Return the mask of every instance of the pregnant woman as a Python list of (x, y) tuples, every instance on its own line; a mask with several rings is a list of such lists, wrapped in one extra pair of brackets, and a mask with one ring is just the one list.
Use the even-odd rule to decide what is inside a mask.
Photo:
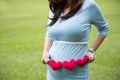
[[(77, 60), (81, 58), (81, 60), (84, 56), (88, 56), (89, 60), (88, 63), (90, 63), (94, 61), (95, 57), (95, 52), (103, 41), (108, 33), (109, 26), (103, 15), (101, 10), (97, 3), (93, 0), (49, 0), (49, 4), (50, 10), (48, 23), (45, 41), (44, 48), (44, 52), (42, 58), (42, 62), (47, 65), (48, 70), (47, 71), (47, 80), (89, 80), (89, 69), (88, 64), (83, 65), (85, 66), (81, 66), (75, 65), (75, 66), (73, 70), (69, 70), (63, 67), (57, 70), (53, 70), (49, 64), (50, 60), (54, 60), (54, 61), (63, 63), (65, 61), (71, 61), (72, 59)], [(88, 43), (92, 24), (95, 25), (98, 31), (98, 35), (96, 39), (94, 41), (92, 45), (88, 49)]]

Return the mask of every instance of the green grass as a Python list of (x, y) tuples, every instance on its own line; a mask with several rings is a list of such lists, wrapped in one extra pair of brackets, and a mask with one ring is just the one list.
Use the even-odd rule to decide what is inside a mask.
[[(46, 29), (47, 18), (49, 7), (48, 9), (48, 4), (47, 0), (0, 0), (0, 80), (45, 80), (46, 74), (46, 66), (41, 63), (42, 50), (43, 50), (44, 45), (43, 45)], [(110, 27), (110, 31), (109, 34), (103, 43), (100, 47), (97, 52), (96, 59), (94, 63), (90, 64), (90, 79), (93, 80), (119, 80), (120, 78), (120, 64), (119, 59), (120, 61), (120, 45), (119, 47), (120, 42), (119, 40), (120, 38), (119, 34), (120, 29), (119, 25), (120, 21), (120, 13), (119, 15), (120, 10), (119, 5), (120, 1), (118, 0), (105, 0), (103, 1), (97, 0), (98, 3), (101, 7), (106, 18), (109, 23)], [(91, 45), (96, 35), (96, 29), (94, 28), (93, 27), (90, 39), (90, 43)]]

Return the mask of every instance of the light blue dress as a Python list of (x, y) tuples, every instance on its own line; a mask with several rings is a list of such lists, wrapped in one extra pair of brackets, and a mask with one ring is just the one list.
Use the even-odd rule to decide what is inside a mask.
[[(75, 59), (82, 58), (86, 55), (88, 47), (88, 44), (67, 44), (56, 42), (54, 41), (59, 41), (76, 42), (84, 42), (89, 41), (90, 32), (91, 28), (91, 24), (94, 24), (96, 26), (99, 35), (103, 35), (106, 36), (108, 32), (109, 27), (108, 24), (105, 19), (101, 11), (101, 10), (94, 0), (85, 0), (81, 9), (72, 17), (66, 20), (62, 20), (60, 17), (55, 24), (50, 27), (49, 25), (48, 28), (46, 35), (46, 39), (52, 40), (53, 42), (52, 46), (51, 47), (49, 52), (51, 59), (53, 59), (57, 61), (62, 61), (60, 62), (67, 60), (65, 61), (70, 61), (71, 59)], [(52, 70), (50, 66), (48, 64), (47, 67), (48, 67), (47, 74), (47, 80), (89, 80), (89, 72), (88, 65), (87, 63), (84, 67), (80, 67), (76, 65), (74, 70), (72, 71), (70, 71), (64, 68), (62, 68), (56, 71)], [(50, 12), (49, 17), (53, 17), (53, 15), (51, 11)], [(61, 17), (62, 16), (65, 14), (61, 13)], [(48, 24), (50, 21), (49, 19)]]

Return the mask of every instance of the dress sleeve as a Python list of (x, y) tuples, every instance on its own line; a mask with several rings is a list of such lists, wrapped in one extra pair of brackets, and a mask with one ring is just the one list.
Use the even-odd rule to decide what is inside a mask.
[(102, 35), (106, 36), (107, 35), (109, 30), (109, 26), (100, 8), (96, 2), (93, 2), (93, 3), (90, 10), (91, 11), (90, 15), (92, 16), (90, 17), (91, 19), (92, 24), (96, 26), (98, 31), (99, 36), (100, 35)]
[(54, 39), (54, 38), (51, 34), (52, 30), (50, 29), (53, 28), (49, 26), (49, 24), (51, 21), (49, 18), (52, 18), (53, 16), (53, 14), (50, 10), (49, 14), (48, 18), (49, 17), (48, 20), (47, 25), (47, 30), (46, 34), (45, 39), (48, 39), (53, 41)]

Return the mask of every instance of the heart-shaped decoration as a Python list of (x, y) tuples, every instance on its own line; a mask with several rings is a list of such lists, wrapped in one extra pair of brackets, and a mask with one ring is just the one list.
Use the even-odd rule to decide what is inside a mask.
[(54, 71), (55, 69), (55, 71), (61, 68), (62, 67), (62, 63), (61, 62), (57, 62), (53, 60), (51, 60), (50, 59), (49, 64)]
[(84, 66), (83, 61), (82, 59), (78, 59), (76, 62), (76, 64), (80, 66)]
[(86, 56), (82, 59), (78, 59), (76, 62), (76, 64), (82, 67), (86, 64), (87, 64), (88, 60), (89, 62), (89, 58), (90, 57)]
[(89, 59), (88, 55), (87, 57), (86, 55), (83, 59), (83, 63), (84, 65), (88, 63)]
[(71, 60), (69, 61), (71, 62), (65, 61), (63, 62), (62, 66), (67, 69), (72, 71), (74, 69), (75, 65), (75, 60), (73, 59)]

